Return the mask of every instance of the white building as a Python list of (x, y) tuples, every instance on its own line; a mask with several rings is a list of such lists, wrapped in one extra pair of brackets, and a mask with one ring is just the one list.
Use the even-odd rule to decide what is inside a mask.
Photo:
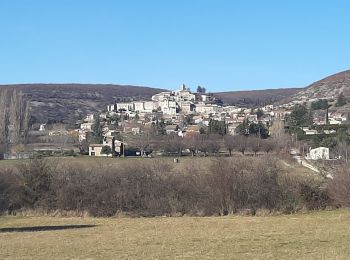
[(342, 121), (334, 118), (329, 118), (329, 124), (332, 125), (341, 125), (342, 123)]
[(144, 104), (144, 108), (146, 112), (152, 112), (152, 111), (157, 109), (158, 107), (158, 102), (150, 101), (145, 101)]
[(104, 157), (112, 157), (112, 154), (107, 154), (109, 155), (102, 153), (102, 150), (105, 145), (103, 144), (90, 144), (89, 147), (89, 156)]
[(164, 107), (163, 109), (162, 107), (162, 112), (167, 115), (175, 115), (177, 114), (177, 110), (176, 107)]
[(134, 107), (135, 111), (139, 112), (143, 112), (145, 109), (144, 104), (145, 103), (141, 101), (139, 102), (134, 102)]
[(47, 124), (40, 124), (39, 131), (45, 131), (45, 125)]
[(310, 149), (309, 153), (308, 153), (306, 158), (312, 160), (321, 160), (321, 159), (325, 160), (329, 160), (329, 148), (325, 147), (317, 147), (319, 148), (311, 149)]
[(216, 105), (201, 103), (199, 103), (195, 105), (195, 110), (197, 113), (206, 114), (214, 113), (218, 111), (218, 106)]
[(178, 91), (173, 92), (174, 97), (175, 101), (179, 102), (182, 101), (195, 101), (196, 97), (195, 94), (193, 94), (188, 90), (184, 84), (180, 87), (180, 90)]
[(84, 120), (85, 122), (92, 123), (94, 122), (95, 118), (94, 114), (88, 114)]
[(163, 92), (159, 93), (155, 95), (152, 96), (152, 100), (155, 101), (160, 101), (169, 100), (172, 95), (172, 92)]
[(116, 106), (117, 111), (122, 110), (130, 111), (134, 111), (134, 103), (128, 102), (130, 103), (117, 103)]
[(228, 134), (231, 135), (236, 135), (236, 131), (237, 125), (233, 124), (229, 125), (228, 124), (227, 131), (228, 129)]
[(78, 136), (79, 143), (80, 142), (81, 142), (85, 140), (86, 140), (87, 136), (87, 133), (90, 131), (85, 131), (80, 129), (76, 129), (78, 130), (74, 130), (77, 132)]
[(87, 131), (91, 131), (92, 129), (93, 123), (82, 123), (80, 127), (81, 130)]
[[(115, 154), (120, 156), (121, 155), (123, 154), (124, 147), (124, 143), (115, 139), (114, 137), (109, 137), (105, 136), (103, 139), (103, 144), (90, 144), (89, 147), (89, 156), (104, 157), (111, 157)], [(111, 148), (111, 154), (108, 154), (102, 153), (102, 150), (104, 146), (107, 146)]]
[(116, 109), (116, 105), (114, 104), (110, 105), (108, 105), (107, 108), (108, 112), (114, 112)]

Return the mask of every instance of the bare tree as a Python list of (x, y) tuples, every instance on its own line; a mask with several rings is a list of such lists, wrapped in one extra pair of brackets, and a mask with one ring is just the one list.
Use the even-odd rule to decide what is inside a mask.
[(331, 199), (338, 205), (345, 207), (350, 207), (350, 169), (347, 167), (343, 167), (337, 171), (334, 177), (329, 183), (327, 189), (328, 189), (328, 193)]
[(247, 137), (242, 135), (237, 135), (236, 137), (235, 135), (235, 139), (234, 142), (236, 143), (236, 147), (235, 148), (244, 155), (244, 154), (247, 149), (247, 145), (248, 145), (247, 141)]
[(191, 135), (187, 135), (184, 139), (184, 143), (186, 144), (186, 148), (190, 151), (192, 156), (196, 156), (195, 155), (197, 151), (199, 146), (198, 135), (199, 134), (189, 134)]
[(0, 91), (0, 143), (1, 149), (3, 152), (7, 150), (8, 146), (8, 126), (9, 122), (8, 111), (8, 92), (5, 88), (4, 90)]
[(261, 149), (261, 142), (262, 140), (260, 138), (256, 137), (248, 137), (247, 141), (249, 148), (253, 151), (255, 156), (256, 156), (256, 155)]
[(272, 140), (267, 139), (263, 139), (262, 142), (262, 150), (267, 153), (268, 153), (274, 150), (276, 146), (274, 141)]
[(147, 153), (145, 152), (149, 152), (151, 147), (150, 135), (147, 133), (142, 133), (144, 134), (135, 135), (133, 138), (133, 142), (134, 140), (135, 147), (139, 149), (141, 153), (141, 156), (143, 156)]
[(291, 146), (291, 139), (290, 135), (286, 134), (284, 134), (279, 136), (274, 139), (277, 147), (275, 148), (277, 148), (284, 153), (288, 153)]
[(350, 154), (349, 153), (349, 145), (345, 142), (341, 142), (336, 145), (336, 146), (333, 150), (334, 153), (336, 157), (340, 160), (345, 163), (348, 163), (348, 158)]
[(216, 154), (216, 156), (219, 152), (221, 147), (221, 141), (222, 137), (220, 135), (214, 134), (209, 134), (208, 137), (203, 140), (203, 145), (207, 146), (206, 147), (207, 152), (208, 152), (212, 154)]
[(164, 148), (165, 151), (173, 153), (178, 153), (179, 157), (180, 156), (182, 155), (182, 151), (184, 150), (186, 145), (185, 144), (183, 138), (178, 136), (177, 134), (173, 134), (169, 136), (166, 136), (166, 140), (164, 143), (165, 147)]
[(27, 135), (28, 133), (30, 116), (29, 111), (30, 108), (29, 103), (24, 97), (22, 93), (15, 90), (10, 91), (6, 89), (3, 89), (0, 94), (0, 143), (7, 148), (11, 145), (25, 144), (27, 140)]
[(9, 139), (10, 143), (16, 145), (16, 144), (25, 143), (28, 131), (29, 123), (29, 103), (24, 98), (23, 93), (16, 91), (18, 90), (13, 90), (12, 95), (11, 101), (9, 107)]
[(235, 147), (235, 143), (234, 140), (235, 140), (234, 136), (229, 135), (225, 135), (224, 138), (224, 144), (229, 153), (230, 156), (232, 156), (232, 151), (233, 151)]
[(202, 135), (198, 135), (197, 138), (198, 150), (203, 153), (204, 153), (204, 156), (207, 156), (207, 154), (209, 151), (209, 147), (208, 145), (210, 136), (205, 134), (200, 134)]

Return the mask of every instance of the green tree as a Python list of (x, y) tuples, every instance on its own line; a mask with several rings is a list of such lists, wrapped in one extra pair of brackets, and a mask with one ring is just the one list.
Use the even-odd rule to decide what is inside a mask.
[(261, 119), (262, 118), (264, 114), (263, 110), (259, 108), (258, 110), (257, 108), (256, 114), (258, 119)]
[(250, 123), (248, 119), (245, 119), (242, 123), (238, 125), (236, 129), (236, 133), (244, 135), (249, 135), (249, 129)]
[(328, 109), (329, 106), (328, 101), (327, 99), (320, 99), (320, 100), (312, 102), (311, 105), (311, 110), (321, 110), (321, 109), (323, 110)]
[(106, 154), (107, 156), (111, 154), (112, 154), (112, 150), (110, 146), (103, 146), (101, 152), (102, 154)]
[(258, 124), (254, 123), (251, 123), (249, 126), (249, 134), (251, 135), (255, 135), (261, 138), (266, 139), (268, 136), (268, 130), (266, 126), (260, 122)]
[(79, 150), (80, 154), (84, 155), (88, 155), (89, 153), (89, 144), (87, 140), (82, 140), (84, 141), (80, 142), (79, 146)]
[(164, 135), (166, 134), (166, 130), (165, 129), (166, 125), (164, 119), (160, 119), (162, 120), (158, 120), (152, 125), (154, 133), (157, 135)]
[(224, 138), (224, 143), (225, 147), (228, 151), (230, 156), (232, 156), (232, 151), (234, 150), (235, 146), (235, 141), (234, 143), (235, 139), (234, 136), (228, 135), (227, 134)]
[(332, 148), (336, 147), (337, 143), (338, 143), (336, 138), (332, 137), (325, 137), (325, 139), (324, 137), (320, 143), (320, 146), (331, 148)]
[(348, 143), (349, 141), (349, 136), (347, 132), (347, 129), (345, 128), (339, 128), (337, 131), (336, 137), (339, 143), (346, 142)]
[(340, 96), (339, 94), (336, 104), (337, 108), (338, 107), (344, 106), (347, 102), (344, 95), (342, 94), (344, 93), (340, 93)]
[(209, 125), (208, 130), (209, 134), (216, 134), (225, 135), (226, 133), (226, 126), (225, 121), (212, 120), (212, 118), (209, 122)]
[(313, 123), (313, 119), (312, 114), (310, 110), (305, 107), (307, 106), (301, 105), (295, 105), (293, 109), (287, 120), (290, 126), (305, 126), (312, 125)]
[(206, 93), (206, 89), (204, 87), (198, 86), (197, 89), (197, 93)]
[(186, 115), (184, 119), (184, 124), (186, 125), (190, 125), (194, 124), (193, 115), (194, 114), (188, 114), (190, 115)]
[(94, 134), (94, 137), (101, 139), (100, 141), (102, 141), (102, 137), (103, 133), (102, 132), (102, 128), (99, 114), (96, 114), (95, 117), (96, 118), (94, 124), (92, 126), (92, 130)]

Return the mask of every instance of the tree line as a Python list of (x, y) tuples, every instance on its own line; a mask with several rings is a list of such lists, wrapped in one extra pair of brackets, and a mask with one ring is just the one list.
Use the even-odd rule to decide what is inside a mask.
[(219, 153), (226, 153), (231, 157), (235, 151), (243, 155), (248, 152), (254, 153), (256, 156), (259, 152), (266, 153), (273, 151), (281, 151), (284, 145), (283, 141), (279, 143), (275, 140), (271, 139), (263, 139), (256, 136), (236, 135), (226, 135), (222, 136), (218, 134), (200, 134), (192, 133), (182, 137), (178, 136), (178, 134), (173, 134), (165, 136), (155, 136), (148, 132), (142, 134), (129, 137), (128, 145), (128, 149), (135, 149), (141, 151), (141, 154), (148, 154), (159, 151), (169, 155), (173, 155), (182, 156), (184, 152), (190, 153), (191, 156), (204, 155), (204, 156), (211, 155), (219, 155)]
[(88, 213), (93, 216), (113, 216), (120, 212), (134, 216), (179, 216), (183, 215), (206, 216), (234, 214), (239, 212), (248, 210), (252, 215), (261, 210), (267, 210), (271, 212), (292, 213), (304, 209), (322, 209), (328, 206), (348, 205), (350, 197), (341, 196), (343, 191), (336, 192), (339, 184), (343, 186), (349, 182), (349, 174), (341, 175), (348, 181), (342, 182), (336, 178), (330, 186), (333, 192), (319, 188), (324, 184), (296, 174), (286, 173), (280, 166), (277, 160), (269, 156), (251, 158), (224, 158), (195, 161), (181, 167), (176, 164), (160, 160), (140, 161), (122, 164), (115, 169), (103, 164), (85, 165), (80, 164), (60, 163), (50, 160), (35, 159), (19, 165), (13, 169), (0, 169), (0, 214), (14, 214), (28, 210), (46, 213), (54, 212), (74, 212), (78, 214)]

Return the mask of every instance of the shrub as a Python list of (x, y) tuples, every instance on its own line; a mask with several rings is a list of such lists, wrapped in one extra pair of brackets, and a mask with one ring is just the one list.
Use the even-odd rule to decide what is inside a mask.
[(174, 168), (174, 164), (169, 163), (162, 160), (137, 161), (132, 163), (121, 163), (120, 167), (113, 168), (96, 163), (92, 165), (64, 164), (59, 167), (54, 162), (38, 159), (32, 160), (18, 167), (17, 172), (0, 171), (0, 212), (14, 212), (20, 209), (28, 209), (52, 211), (74, 211), (79, 214), (87, 212), (93, 216), (112, 216), (120, 212), (136, 216), (186, 215), (225, 215), (244, 211), (253, 214), (259, 210), (268, 211), (293, 212), (305, 206), (311, 209), (323, 207), (329, 202), (323, 193), (317, 193), (319, 187), (313, 183), (306, 185), (304, 180), (286, 175), (278, 165), (277, 160), (267, 156), (256, 158), (218, 158), (208, 161), (205, 166), (195, 162), (182, 169)]
[(348, 207), (350, 207), (350, 169), (345, 167), (343, 168), (338, 169), (333, 179), (329, 181), (328, 188), (328, 193), (330, 197), (334, 202), (337, 206)]
[(2, 169), (1, 171), (0, 169), (0, 214), (2, 214), (6, 212), (10, 213), (10, 214), (19, 209), (22, 207), (21, 198), (20, 196), (21, 194), (20, 188), (21, 184), (20, 178), (11, 170), (6, 169)]
[(47, 160), (41, 159), (36, 158), (24, 163), (19, 165), (17, 169), (22, 182), (21, 189), (22, 203), (28, 207), (37, 207), (35, 206), (44, 207), (50, 207), (50, 203), (52, 192), (51, 186), (52, 176), (55, 171), (55, 168), (53, 164), (49, 164)]

